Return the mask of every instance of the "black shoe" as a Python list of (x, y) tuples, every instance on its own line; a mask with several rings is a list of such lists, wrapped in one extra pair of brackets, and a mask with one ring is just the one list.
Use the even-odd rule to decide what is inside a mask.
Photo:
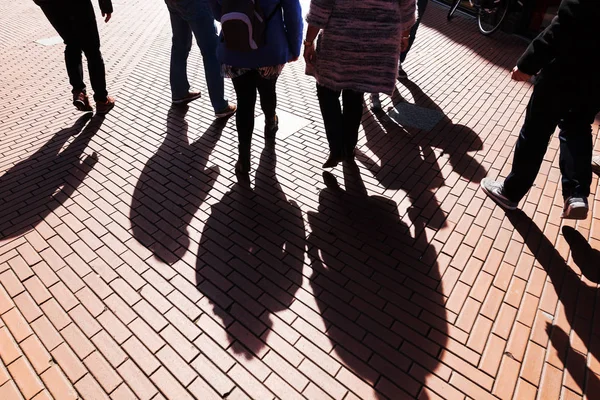
[(251, 165), (250, 160), (250, 151), (240, 151), (238, 158), (238, 160), (235, 165), (235, 169), (236, 173), (247, 174), (250, 172)]
[(184, 97), (177, 99), (173, 99), (172, 102), (173, 105), (184, 105), (201, 97), (201, 92), (197, 92), (193, 91), (195, 92), (188, 92)]
[(94, 110), (90, 104), (89, 99), (85, 92), (81, 91), (80, 91), (78, 92), (73, 93), (73, 105), (80, 111), (86, 112), (90, 112)]
[(325, 168), (331, 168), (336, 167), (339, 163), (340, 162), (344, 160), (344, 157), (339, 155), (330, 154), (329, 158), (327, 160), (323, 165), (322, 167)]
[(279, 128), (278, 124), (279, 120), (277, 115), (275, 115), (274, 118), (269, 120), (265, 122), (265, 140), (268, 141), (272, 141), (274, 140)]
[(403, 69), (401, 64), (400, 63), (398, 70), (398, 79), (408, 79), (408, 75), (407, 74)]

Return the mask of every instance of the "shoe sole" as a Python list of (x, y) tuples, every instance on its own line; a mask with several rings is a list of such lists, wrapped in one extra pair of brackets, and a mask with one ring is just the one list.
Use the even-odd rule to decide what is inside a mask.
[(564, 211), (561, 217), (562, 219), (575, 220), (583, 220), (587, 219), (589, 210), (585, 205), (578, 203), (569, 206), (566, 211)]
[(189, 98), (174, 100), (172, 102), (173, 105), (183, 105), (198, 99), (201, 98), (201, 94), (196, 95), (198, 96), (194, 96)]
[(98, 115), (104, 115), (111, 111), (114, 108), (115, 104), (115, 103), (113, 103), (105, 109), (98, 110), (98, 106), (96, 112)]
[(84, 112), (89, 112), (93, 111), (93, 108), (91, 106), (87, 106), (87, 108), (85, 104), (83, 101), (76, 100), (78, 101), (74, 101), (73, 104), (76, 108), (78, 110)]
[(215, 117), (219, 119), (224, 118), (230, 117), (230, 116), (234, 115), (237, 111), (237, 109), (230, 112), (225, 113), (221, 113), (215, 114)]
[(514, 206), (508, 205), (502, 202), (502, 200), (500, 199), (493, 193), (483, 186), (481, 186), (482, 189), (486, 195), (502, 208), (509, 211), (513, 211), (518, 209), (518, 206)]

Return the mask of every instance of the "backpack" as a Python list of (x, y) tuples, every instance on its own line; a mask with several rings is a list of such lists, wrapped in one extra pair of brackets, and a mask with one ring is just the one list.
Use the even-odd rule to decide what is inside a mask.
[(279, 9), (281, 5), (279, 2), (274, 11), (266, 18), (259, 4), (259, 0), (222, 0), (222, 6), (221, 27), (223, 35), (223, 40), (227, 49), (232, 50), (246, 52), (256, 50), (264, 44), (267, 24)]

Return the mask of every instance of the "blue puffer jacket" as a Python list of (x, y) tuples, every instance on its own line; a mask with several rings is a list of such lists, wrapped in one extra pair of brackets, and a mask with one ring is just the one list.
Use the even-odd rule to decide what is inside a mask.
[[(240, 68), (256, 68), (284, 64), (295, 58), (299, 57), (301, 48), (303, 33), (303, 21), (301, 8), (299, 0), (258, 0), (265, 15), (269, 16), (281, 2), (281, 10), (275, 13), (268, 23), (266, 31), (265, 44), (255, 51), (249, 52), (234, 51), (227, 49), (222, 41), (219, 46), (218, 56), (221, 63)], [(221, 17), (221, 0), (209, 0), (216, 19), (220, 21)]]

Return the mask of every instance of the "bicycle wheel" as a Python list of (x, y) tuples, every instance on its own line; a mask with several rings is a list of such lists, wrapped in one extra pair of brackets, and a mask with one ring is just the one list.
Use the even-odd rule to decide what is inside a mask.
[(454, 0), (454, 2), (451, 6), (448, 13), (447, 18), (449, 20), (451, 20), (453, 16), (461, 2), (461, 0)]
[(483, 6), (479, 9), (478, 16), (478, 23), (480, 32), (484, 35), (490, 35), (499, 29), (508, 12), (509, 6), (509, 0), (488, 0), (492, 3), (488, 6)]

